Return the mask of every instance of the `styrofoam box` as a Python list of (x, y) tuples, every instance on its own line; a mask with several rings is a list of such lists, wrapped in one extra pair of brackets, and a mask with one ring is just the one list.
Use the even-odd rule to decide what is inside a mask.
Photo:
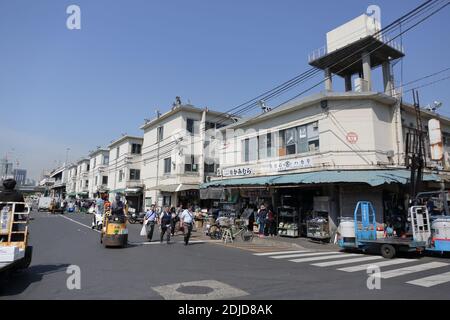
[(17, 247), (0, 247), (0, 262), (12, 262), (23, 257), (23, 252)]

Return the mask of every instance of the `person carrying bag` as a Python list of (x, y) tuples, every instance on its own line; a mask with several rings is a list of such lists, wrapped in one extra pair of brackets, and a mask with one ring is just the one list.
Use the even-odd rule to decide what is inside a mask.
[(157, 219), (158, 216), (155, 210), (155, 206), (153, 204), (148, 212), (147, 210), (147, 212), (144, 219), (144, 226), (146, 229), (147, 240), (151, 242), (153, 238), (154, 229)]

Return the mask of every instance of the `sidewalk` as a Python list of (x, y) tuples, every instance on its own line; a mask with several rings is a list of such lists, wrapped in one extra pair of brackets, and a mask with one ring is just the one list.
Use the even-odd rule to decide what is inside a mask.
[[(330, 243), (321, 243), (312, 241), (306, 238), (294, 238), (275, 236), (277, 237), (268, 237), (260, 238), (255, 233), (255, 237), (253, 241), (253, 244), (264, 246), (282, 246), (291, 247), (294, 249), (327, 250), (328, 251), (340, 251), (340, 246)], [(196, 240), (212, 240), (202, 232), (198, 231), (193, 231), (192, 234), (191, 239)]]

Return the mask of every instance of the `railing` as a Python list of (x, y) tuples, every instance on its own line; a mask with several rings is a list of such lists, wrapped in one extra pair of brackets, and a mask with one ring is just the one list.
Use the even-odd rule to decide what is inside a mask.
[[(404, 54), (405, 53), (404, 48), (404, 46), (400, 43), (384, 35), (380, 35), (376, 36), (370, 36), (377, 39), (387, 45)], [(328, 53), (327, 46), (323, 46), (323, 47), (316, 49), (308, 55), (308, 62), (310, 63), (319, 59), (327, 55)]]

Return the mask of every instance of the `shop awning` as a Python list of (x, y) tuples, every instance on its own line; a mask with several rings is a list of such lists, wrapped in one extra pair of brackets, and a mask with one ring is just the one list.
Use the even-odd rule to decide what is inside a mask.
[(153, 187), (148, 190), (158, 190), (161, 192), (173, 193), (176, 192), (192, 190), (199, 190), (199, 185), (189, 184), (173, 184), (171, 185), (161, 185), (154, 187)]
[(123, 191), (127, 194), (137, 194), (142, 193), (142, 188), (128, 188)]
[[(409, 183), (410, 175), (410, 171), (398, 169), (399, 170), (352, 170), (330, 171), (309, 172), (294, 174), (289, 174), (274, 176), (234, 179), (219, 180), (201, 185), (201, 188), (216, 187), (244, 186), (265, 185), (280, 185), (303, 184), (316, 184), (339, 183), (365, 183), (371, 186), (377, 186), (394, 183), (405, 184)], [(423, 174), (423, 181), (430, 181), (441, 182), (441, 177), (437, 174)]]
[(204, 200), (211, 199), (221, 199), (224, 191), (224, 188), (216, 188), (210, 187), (212, 188), (208, 188), (200, 189), (200, 199)]
[(70, 192), (72, 193), (68, 193), (67, 196), (71, 197), (75, 197), (77, 195), (76, 192)]

